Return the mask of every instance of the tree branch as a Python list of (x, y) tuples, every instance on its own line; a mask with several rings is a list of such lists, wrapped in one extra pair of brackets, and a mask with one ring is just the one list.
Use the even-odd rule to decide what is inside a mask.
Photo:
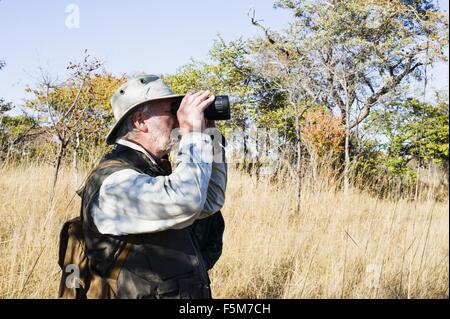
[[(267, 40), (271, 45), (275, 45), (277, 43), (270, 34), (269, 29), (261, 25), (258, 20), (255, 19), (255, 12), (254, 8), (253, 11), (251, 15), (250, 16), (250, 11), (252, 11), (252, 9), (250, 9), (247, 14), (252, 24), (263, 31), (265, 36)], [(290, 56), (289, 52), (285, 49), (281, 47), (277, 46), (276, 49), (282, 53), (288, 58), (290, 57)]]
[(404, 71), (397, 76), (393, 77), (392, 81), (384, 86), (377, 92), (372, 95), (364, 104), (361, 112), (359, 116), (355, 120), (351, 122), (349, 128), (351, 129), (360, 123), (369, 115), (371, 107), (378, 102), (379, 99), (387, 93), (393, 90), (403, 79), (403, 78), (411, 73), (417, 68), (423, 65), (421, 61), (412, 66), (413, 61), (409, 60)]

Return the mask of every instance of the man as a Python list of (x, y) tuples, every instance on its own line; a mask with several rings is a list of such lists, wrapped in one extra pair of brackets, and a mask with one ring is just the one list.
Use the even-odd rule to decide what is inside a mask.
[[(116, 122), (107, 137), (107, 144), (116, 144), (113, 151), (106, 155), (88, 179), (82, 195), (83, 230), (90, 270), (103, 278), (108, 278), (117, 266), (118, 258), (121, 263), (117, 281), (116, 293), (118, 298), (211, 298), (209, 282), (207, 271), (216, 260), (208, 261), (202, 255), (197, 236), (200, 228), (194, 231), (193, 223), (217, 215), (224, 203), (227, 174), (226, 163), (212, 162), (213, 148), (211, 136), (204, 133), (208, 126), (203, 112), (215, 99), (207, 90), (186, 94), (175, 116), (172, 112), (172, 101), (178, 97), (158, 76), (144, 75), (129, 80), (114, 93), (111, 103)], [(181, 136), (176, 167), (172, 173), (167, 155), (179, 134), (172, 133), (177, 127)]]

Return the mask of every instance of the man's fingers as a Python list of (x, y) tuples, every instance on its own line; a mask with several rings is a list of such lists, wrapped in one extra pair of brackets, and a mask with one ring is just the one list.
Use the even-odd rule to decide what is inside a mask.
[(189, 105), (196, 108), (201, 106), (202, 109), (204, 109), (205, 105), (203, 102), (206, 102), (206, 106), (208, 105), (207, 103), (209, 103), (207, 98), (210, 94), (210, 93), (209, 89), (205, 91), (201, 90), (200, 91), (193, 93), (195, 92), (187, 92), (181, 104), (180, 108), (184, 108)]
[(188, 91), (183, 98), (180, 104), (180, 108), (184, 108), (184, 106), (191, 97), (194, 92), (192, 91)]
[(205, 91), (201, 91), (203, 90), (199, 91), (191, 95), (191, 98), (195, 99), (196, 98), (202, 95)]
[(185, 108), (185, 105), (188, 105), (192, 103), (196, 98), (196, 97), (202, 93), (202, 91), (195, 92), (193, 91), (189, 91), (185, 96), (181, 104), (181, 107)]
[(203, 93), (198, 96), (194, 99), (194, 103), (197, 108), (200, 104), (202, 102), (207, 99), (210, 93), (210, 91), (203, 91)]
[(202, 132), (206, 126), (203, 113), (206, 108), (214, 101), (215, 97), (214, 95), (208, 96), (212, 93), (209, 90), (205, 91), (204, 90), (193, 93), (188, 93), (185, 97), (181, 106), (177, 114), (180, 125), (181, 130), (185, 132), (196, 131)]
[(215, 97), (216, 96), (212, 95), (207, 99), (205, 100), (201, 103), (200, 103), (198, 107), (202, 110), (205, 110), (212, 102), (213, 100), (214, 102)]
[(209, 96), (210, 92), (211, 91), (207, 90), (205, 92), (204, 90), (202, 94), (198, 96), (198, 99), (200, 99), (200, 101), (203, 101)]

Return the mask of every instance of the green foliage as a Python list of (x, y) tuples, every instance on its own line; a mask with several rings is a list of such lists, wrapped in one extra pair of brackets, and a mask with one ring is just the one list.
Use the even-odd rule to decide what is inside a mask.
[(113, 120), (112, 111), (110, 105), (110, 98), (119, 85), (125, 81), (125, 76), (117, 77), (104, 71), (96, 72), (81, 70), (79, 65), (72, 64), (68, 67), (74, 69), (75, 75), (63, 83), (53, 86), (47, 95), (47, 88), (39, 85), (35, 88), (31, 88), (27, 90), (35, 95), (34, 99), (27, 100), (27, 106), (42, 112), (47, 116), (40, 118), (42, 125), (47, 125), (52, 134), (58, 135), (63, 133), (68, 140), (68, 152), (76, 148), (81, 157), (87, 157), (98, 148), (107, 148), (104, 139)]
[(26, 116), (3, 116), (0, 120), (1, 125), (3, 130), (5, 130), (12, 136), (18, 136), (26, 131), (32, 126), (36, 124), (36, 120), (30, 117)]
[[(439, 60), (446, 60), (445, 49), (448, 45), (448, 22), (445, 14), (437, 12), (430, 1), (372, 0), (344, 0), (340, 1), (310, 0), (297, 1), (293, 0), (280, 0), (275, 2), (275, 7), (291, 10), (294, 16), (287, 29), (280, 32), (275, 32), (265, 29), (266, 38), (262, 38), (255, 51), (259, 64), (263, 64), (262, 73), (269, 74), (274, 78), (278, 75), (292, 83), (289, 90), (299, 90), (320, 104), (340, 108), (342, 115), (348, 110), (351, 114), (351, 128), (364, 121), (370, 112), (371, 108), (401, 89), (401, 85), (413, 77), (419, 78), (423, 77), (423, 66)], [(261, 28), (257, 21), (253, 23)]]
[(431, 162), (437, 164), (441, 164), (449, 161), (449, 109), (448, 102), (440, 102), (434, 105), (421, 102), (415, 99), (409, 99), (403, 102), (394, 103), (381, 110), (377, 110), (371, 115), (369, 129), (377, 128), (376, 133), (381, 134), (384, 138), (385, 142), (381, 144), (387, 154), (386, 159), (386, 163), (389, 170), (392, 174), (401, 175), (409, 172), (408, 163), (412, 160), (424, 164)]
[[(354, 186), (369, 192), (376, 196), (384, 197), (389, 196), (397, 197), (400, 196), (407, 197), (412, 195), (416, 186), (416, 171), (408, 169), (399, 174), (394, 174), (388, 165), (388, 158), (383, 150), (381, 150), (378, 142), (373, 139), (368, 139), (358, 143), (353, 137), (350, 142), (354, 146), (361, 143), (364, 145), (359, 145), (358, 153), (354, 153), (350, 173), (350, 177)], [(351, 148), (355, 150), (356, 146)]]
[(210, 63), (194, 61), (184, 66), (175, 74), (163, 76), (164, 81), (172, 88), (174, 92), (181, 94), (194, 90), (209, 90), (216, 95), (228, 95), (232, 98), (231, 109), (231, 115), (232, 117), (230, 121), (216, 123), (219, 128), (226, 134), (230, 131), (238, 127), (242, 129), (246, 128), (249, 119), (254, 117), (255, 112), (253, 99), (255, 95), (254, 88), (250, 83), (252, 80), (250, 70), (248, 66), (248, 55), (249, 53), (247, 41), (240, 39), (226, 43), (220, 38), (214, 42), (212, 49), (209, 52)]
[[(424, 76), (424, 66), (440, 60), (447, 61), (445, 50), (448, 46), (448, 20), (444, 13), (437, 12), (431, 1), (425, 0), (410, 1), (398, 0), (277, 0), (274, 7), (289, 10), (293, 17), (284, 30), (273, 31), (262, 25), (255, 17), (251, 17), (252, 23), (262, 31), (263, 36), (254, 40), (252, 50), (255, 69), (261, 77), (266, 78), (277, 84), (277, 90), (285, 92), (286, 100), (298, 111), (298, 105), (323, 105), (340, 113), (343, 117), (343, 126), (347, 128), (347, 136), (350, 140), (373, 110), (384, 106), (403, 94), (403, 90), (411, 79), (421, 80)], [(445, 144), (432, 142), (409, 143), (422, 149), (426, 148), (429, 154), (419, 153), (410, 145), (404, 145), (411, 137), (395, 142), (392, 152), (400, 156), (389, 156), (389, 169), (398, 174), (409, 174), (406, 164), (409, 158), (401, 152), (410, 153), (416, 157), (431, 158), (435, 160), (445, 152)], [(381, 153), (376, 155), (381, 162), (366, 163), (372, 159), (363, 157), (364, 169), (375, 170), (386, 167), (385, 158)], [(349, 153), (353, 155), (364, 152), (362, 143), (350, 143)], [(442, 137), (440, 133), (428, 131), (424, 139), (437, 140)], [(348, 170), (344, 170), (344, 190), (347, 184)], [(346, 167), (350, 166), (351, 156), (344, 159)], [(357, 163), (361, 158), (353, 158), (353, 163)], [(410, 123), (409, 130), (417, 129)], [(304, 107), (301, 112), (309, 112)], [(351, 150), (359, 144), (359, 149)]]
[(23, 155), (27, 154), (33, 146), (32, 145), (34, 140), (31, 133), (32, 131), (37, 125), (36, 119), (25, 115), (23, 116), (10, 116), (0, 115), (0, 159), (3, 160), (7, 157), (10, 159), (18, 160), (22, 159)]

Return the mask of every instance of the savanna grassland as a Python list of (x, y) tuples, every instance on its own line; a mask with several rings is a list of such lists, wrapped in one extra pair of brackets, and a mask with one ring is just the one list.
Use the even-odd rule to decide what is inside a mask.
[[(272, 181), (263, 176), (257, 181), (255, 177), (230, 169), (226, 203), (223, 212), (226, 224), (223, 255), (211, 272), (214, 297), (219, 298), (449, 298), (449, 228), (448, 201), (421, 200), (417, 201), (379, 199), (354, 189), (348, 196), (326, 187), (313, 191), (308, 185), (304, 186), (300, 213), (295, 211), (295, 194), (287, 180)], [(57, 263), (59, 231), (65, 220), (78, 214), (79, 200), (75, 193), (74, 173), (68, 168), (62, 169), (53, 203), (48, 203), (53, 170), (50, 166), (33, 164), (16, 166), (5, 166), (0, 171), (0, 253), (2, 257), (0, 264), (0, 298), (56, 298), (60, 272)]]

